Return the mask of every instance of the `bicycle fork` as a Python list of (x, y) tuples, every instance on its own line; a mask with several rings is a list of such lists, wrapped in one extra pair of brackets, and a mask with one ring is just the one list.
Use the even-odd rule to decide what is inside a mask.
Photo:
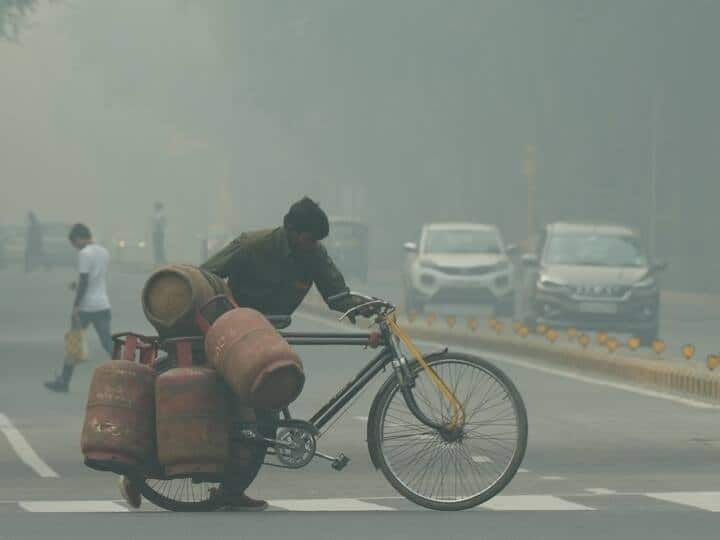
[[(464, 411), (460, 403), (452, 392), (432, 368), (424, 360), (417, 349), (393, 320), (389, 325), (393, 332), (391, 342), (395, 357), (391, 364), (395, 372), (401, 392), (408, 408), (421, 423), (439, 432), (446, 438), (460, 437), (464, 424)], [(416, 400), (413, 391), (415, 380), (406, 358), (402, 353), (401, 342), (405, 344), (421, 366), (429, 375), (432, 381), (449, 401), (454, 410), (454, 416), (449, 424), (437, 422), (428, 417), (421, 409)]]

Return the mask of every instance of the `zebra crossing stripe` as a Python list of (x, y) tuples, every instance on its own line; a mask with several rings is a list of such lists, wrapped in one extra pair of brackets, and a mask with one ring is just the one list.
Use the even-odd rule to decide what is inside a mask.
[(128, 512), (128, 508), (112, 501), (19, 501), (18, 505), (24, 510), (28, 512), (41, 513), (96, 513), (119, 512)]
[(712, 512), (720, 512), (720, 492), (670, 492), (666, 493), (647, 493), (646, 496), (660, 500), (692, 507)]
[(595, 510), (593, 508), (579, 504), (551, 495), (509, 495), (507, 496), (497, 496), (479, 506), (478, 509), (488, 509), (496, 511), (580, 511)]
[(294, 511), (314, 511), (319, 512), (342, 511), (393, 511), (397, 509), (357, 499), (347, 499), (340, 498), (336, 499), (302, 499), (272, 500), (268, 502), (270, 506), (281, 510)]

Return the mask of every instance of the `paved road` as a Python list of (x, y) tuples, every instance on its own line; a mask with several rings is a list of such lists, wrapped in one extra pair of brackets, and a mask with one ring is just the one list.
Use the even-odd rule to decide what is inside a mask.
[[(452, 514), (425, 511), (400, 498), (369, 464), (364, 438), (365, 418), (376, 384), (321, 442), (320, 450), (328, 453), (345, 452), (353, 462), (340, 474), (321, 462), (299, 471), (263, 470), (250, 493), (270, 499), (274, 511), (261, 514), (228, 514), (178, 515), (161, 512), (146, 503), (143, 512), (128, 512), (119, 499), (114, 476), (85, 469), (80, 459), (79, 440), (85, 396), (92, 365), (81, 368), (68, 395), (48, 394), (41, 384), (59, 365), (70, 294), (62, 288), (73, 275), (61, 273), (4, 274), (0, 287), (0, 435), (0, 538), (199, 538), (369, 538), (553, 538), (708, 538), (716, 534), (720, 521), (718, 410), (641, 395), (618, 389), (599, 380), (592, 384), (568, 378), (525, 363), (522, 359), (493, 356), (517, 384), (527, 403), (531, 428), (527, 455), (521, 472), (502, 494), (475, 511)], [(359, 368), (368, 352), (357, 350), (320, 350), (316, 348), (302, 350), (309, 382), (294, 412), (298, 417), (310, 413)], [(136, 274), (114, 274), (110, 284), (115, 310), (115, 329), (148, 330), (137, 301), (143, 278)], [(326, 323), (309, 317), (296, 317), (297, 329), (327, 328)], [(100, 361), (99, 348), (93, 338), (94, 356)]]

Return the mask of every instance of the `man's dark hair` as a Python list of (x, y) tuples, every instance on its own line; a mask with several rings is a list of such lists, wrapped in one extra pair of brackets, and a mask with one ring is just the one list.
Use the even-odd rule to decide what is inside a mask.
[(317, 240), (321, 240), (328, 236), (329, 232), (329, 222), (326, 213), (321, 209), (317, 203), (308, 197), (304, 198), (293, 204), (284, 219), (284, 225), (287, 230), (291, 230), (300, 233), (309, 233)]
[(81, 223), (75, 223), (71, 228), (68, 237), (71, 242), (81, 239), (90, 239), (92, 236), (90, 229), (85, 225)]

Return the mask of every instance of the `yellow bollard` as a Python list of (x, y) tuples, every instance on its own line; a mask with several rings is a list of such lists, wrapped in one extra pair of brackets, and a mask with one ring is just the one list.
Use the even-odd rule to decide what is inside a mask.
[(455, 327), (457, 321), (456, 316), (452, 315), (447, 315), (446, 317), (446, 321), (448, 325), (451, 329)]
[(596, 337), (596, 342), (600, 345), (606, 345), (607, 342), (609, 338), (609, 335), (605, 332), (597, 332)]
[(558, 338), (559, 335), (557, 331), (551, 328), (549, 329), (548, 329), (546, 333), (546, 337), (551, 343), (555, 343)]
[(657, 339), (652, 342), (651, 347), (656, 354), (663, 354), (661, 353), (665, 351), (666, 345), (664, 341), (660, 339)]
[(635, 336), (631, 336), (627, 341), (627, 346), (630, 350), (634, 351), (638, 349), (640, 347), (641, 343), (641, 342), (639, 338)]
[(524, 325), (520, 327), (519, 332), (518, 332), (521, 337), (526, 338), (528, 337), (529, 333), (529, 328), (525, 325)]
[(433, 312), (431, 312), (427, 314), (426, 319), (428, 326), (432, 326), (432, 325), (435, 321), (437, 319), (437, 315)]
[(619, 340), (613, 337), (607, 340), (606, 345), (609, 351), (612, 353), (616, 351), (619, 348), (620, 344)]
[(467, 326), (470, 330), (474, 332), (475, 331), (479, 328), (479, 323), (478, 319), (474, 317), (466, 318)]
[(544, 324), (541, 323), (536, 326), (535, 330), (537, 334), (541, 334), (541, 335), (545, 334), (548, 328), (545, 324)]
[(590, 344), (591, 340), (589, 336), (585, 334), (583, 334), (578, 337), (578, 342), (583, 348), (587, 348)]
[(686, 344), (681, 348), (681, 352), (683, 356), (686, 360), (690, 360), (695, 354), (696, 350), (695, 346), (691, 344)]
[(576, 328), (567, 328), (567, 335), (570, 341), (572, 341), (578, 336), (578, 332)]
[(720, 354), (710, 354), (707, 358), (707, 366), (711, 371), (716, 369), (720, 364)]

